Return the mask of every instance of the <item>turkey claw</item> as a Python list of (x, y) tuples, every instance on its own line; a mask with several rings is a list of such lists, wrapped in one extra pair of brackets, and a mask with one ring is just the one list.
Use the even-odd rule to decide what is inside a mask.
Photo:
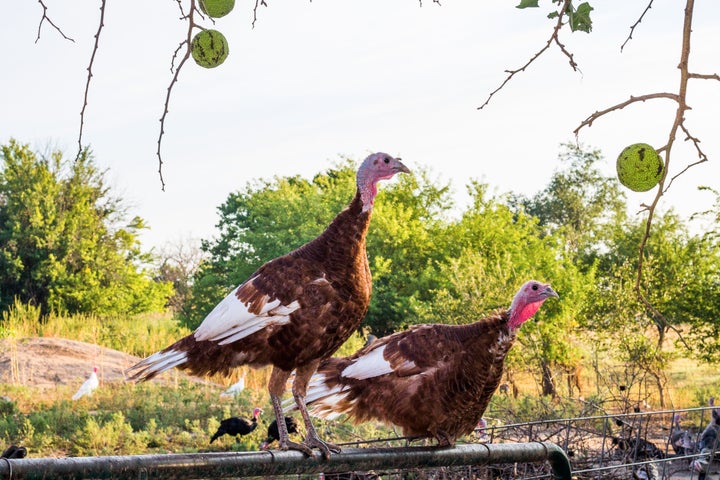
[(310, 447), (303, 443), (299, 443), (288, 440), (285, 444), (280, 446), (280, 450), (297, 450), (310, 457), (313, 457), (313, 452)]
[(314, 447), (318, 448), (321, 452), (324, 459), (327, 460), (330, 458), (331, 453), (339, 454), (342, 450), (339, 446), (331, 443), (322, 441), (318, 438), (309, 438), (305, 440), (304, 444), (310, 447)]

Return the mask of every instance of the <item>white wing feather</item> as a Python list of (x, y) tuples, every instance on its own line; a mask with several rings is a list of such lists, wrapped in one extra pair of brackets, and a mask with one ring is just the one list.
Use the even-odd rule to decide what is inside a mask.
[(414, 362), (407, 360), (403, 362), (394, 369), (384, 357), (385, 344), (380, 347), (372, 350), (366, 354), (356, 359), (342, 371), (341, 376), (361, 380), (381, 376), (395, 371), (399, 369), (410, 369), (416, 366)]
[[(246, 337), (270, 325), (277, 324), (285, 324), (289, 322), (291, 313), (300, 308), (299, 302), (294, 301), (288, 305), (282, 305), (280, 300), (270, 298), (266, 296), (266, 303), (260, 312), (252, 313), (248, 311), (248, 306), (237, 298), (236, 294), (239, 286), (224, 298), (207, 316), (194, 333), (195, 338), (198, 342), (208, 340), (218, 342), (222, 345), (230, 343)], [(253, 277), (247, 281), (251, 282), (257, 277)]]

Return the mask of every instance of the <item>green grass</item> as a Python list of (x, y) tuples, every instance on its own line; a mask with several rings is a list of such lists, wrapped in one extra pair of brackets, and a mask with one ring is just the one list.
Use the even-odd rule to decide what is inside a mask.
[[(16, 444), (25, 446), (33, 457), (119, 455), (163, 453), (191, 453), (215, 451), (243, 451), (258, 450), (266, 435), (268, 425), (274, 418), (267, 393), (248, 388), (233, 399), (222, 399), (216, 386), (191, 382), (180, 382), (177, 387), (150, 383), (136, 385), (123, 383), (108, 384), (95, 391), (93, 395), (75, 402), (68, 400), (66, 395), (48, 395), (42, 400), (37, 400), (37, 391), (30, 387), (9, 386), (6, 396), (13, 399), (9, 402), (0, 400), (0, 445)], [(355, 428), (340, 423), (317, 421), (316, 426), (324, 437), (334, 442), (350, 442), (362, 439), (383, 438), (393, 434), (388, 430), (371, 423)], [(265, 412), (257, 429), (249, 435), (235, 439), (225, 435), (210, 445), (209, 440), (223, 419), (232, 416), (250, 417), (253, 406), (260, 406)]]

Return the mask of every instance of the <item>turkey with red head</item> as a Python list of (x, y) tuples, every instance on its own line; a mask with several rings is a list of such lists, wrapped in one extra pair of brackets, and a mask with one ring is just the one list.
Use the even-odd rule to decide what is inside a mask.
[[(452, 446), (459, 436), (473, 433), (501, 379), (504, 359), (514, 342), (519, 327), (534, 314), (548, 297), (559, 297), (550, 285), (528, 280), (515, 296), (509, 309), (502, 310), (473, 323), (465, 325), (430, 324), (413, 326), (409, 329), (376, 340), (349, 357), (325, 359), (310, 382), (306, 400), (312, 414), (324, 418), (332, 418), (345, 413), (357, 423), (373, 419), (401, 426), (406, 436), (436, 438), (439, 446)], [(295, 408), (288, 404), (287, 411)]]
[[(304, 404), (307, 384), (321, 360), (331, 356), (359, 326), (369, 306), (372, 285), (366, 250), (366, 239), (379, 180), (388, 179), (401, 172), (410, 172), (401, 160), (384, 153), (373, 153), (364, 160), (357, 171), (357, 191), (349, 206), (339, 213), (321, 235), (293, 251), (266, 263), (235, 289), (212, 310), (193, 333), (127, 369), (131, 380), (147, 380), (168, 369), (178, 367), (196, 375), (227, 374), (235, 367), (246, 365), (256, 368), (273, 365), (268, 387), (279, 428), (279, 449), (298, 449), (312, 456), (312, 447), (318, 447), (326, 458), (339, 448), (325, 443), (318, 436)], [(281, 401), (286, 382), (294, 370), (295, 376), (292, 388), (293, 397), (305, 423), (306, 436), (303, 443), (290, 442), (285, 424)]]

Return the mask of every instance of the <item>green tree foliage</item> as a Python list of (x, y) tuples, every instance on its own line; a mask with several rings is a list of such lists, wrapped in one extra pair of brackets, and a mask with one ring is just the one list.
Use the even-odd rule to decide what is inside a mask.
[(717, 314), (720, 310), (720, 246), (707, 236), (690, 234), (686, 224), (671, 212), (657, 218), (655, 230), (648, 241), (644, 255), (643, 288), (647, 289), (648, 304), (641, 303), (633, 296), (634, 280), (631, 275), (637, 270), (637, 245), (645, 230), (645, 225), (638, 221), (629, 221), (616, 231), (613, 249), (600, 256), (599, 266), (603, 288), (613, 293), (602, 299), (594, 299), (589, 306), (594, 312), (589, 318), (604, 321), (598, 325), (616, 329), (618, 324), (631, 319), (644, 325), (653, 327), (657, 332), (657, 346), (661, 350), (666, 332), (689, 327), (683, 335), (684, 346), (705, 359), (718, 358), (720, 351), (719, 335), (720, 325)]
[(530, 215), (536, 217), (548, 233), (558, 233), (563, 237), (570, 252), (590, 263), (597, 249), (607, 249), (611, 240), (608, 235), (612, 230), (607, 227), (625, 218), (625, 196), (616, 178), (603, 176), (598, 166), (603, 159), (599, 150), (588, 151), (575, 144), (563, 144), (558, 156), (559, 162), (566, 167), (555, 172), (547, 186), (531, 198), (517, 197), (512, 200), (521, 206)]
[(119, 200), (110, 196), (104, 181), (104, 173), (98, 170), (89, 151), (85, 150), (74, 162), (65, 161), (59, 151), (52, 152), (49, 158), (40, 158), (27, 147), (12, 140), (2, 147), (2, 169), (0, 179), (0, 308), (7, 309), (16, 301), (40, 306), (43, 312), (111, 314), (115, 313), (130, 314), (162, 310), (172, 290), (171, 284), (155, 282), (141, 265), (150, 259), (139, 250), (138, 231), (146, 226), (138, 216), (123, 224), (125, 216)]

